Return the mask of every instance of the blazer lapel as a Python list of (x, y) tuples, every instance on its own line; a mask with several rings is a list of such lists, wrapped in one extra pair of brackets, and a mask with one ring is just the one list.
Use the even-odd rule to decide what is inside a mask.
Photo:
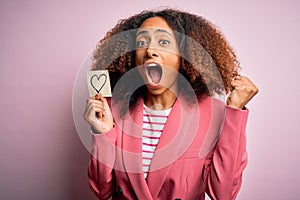
[(190, 146), (196, 134), (198, 128), (199, 120), (199, 113), (198, 104), (194, 106), (188, 105), (186, 104), (183, 96), (180, 95), (174, 105), (166, 123), (155, 152), (153, 157), (151, 161), (149, 172), (147, 180), (148, 186), (153, 198), (156, 199), (162, 187), (164, 182), (171, 167), (175, 160), (183, 154), (186, 149)]
[(140, 99), (137, 103), (137, 105), (134, 113), (131, 115), (128, 114), (125, 118), (123, 122), (122, 133), (122, 142), (121, 140), (122, 145), (121, 150), (122, 148), (122, 155), (125, 169), (125, 173), (127, 173), (129, 179), (134, 191), (136, 194), (138, 199), (152, 199), (152, 197), (144, 177), (142, 166), (142, 130), (143, 108), (143, 99)]

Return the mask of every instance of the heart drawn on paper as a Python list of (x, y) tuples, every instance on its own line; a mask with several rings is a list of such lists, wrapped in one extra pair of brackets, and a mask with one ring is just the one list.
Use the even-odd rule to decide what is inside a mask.
[(95, 75), (91, 76), (90, 81), (91, 86), (94, 88), (97, 93), (99, 93), (101, 90), (105, 85), (107, 80), (107, 76), (106, 74), (102, 74), (98, 75), (94, 74)]

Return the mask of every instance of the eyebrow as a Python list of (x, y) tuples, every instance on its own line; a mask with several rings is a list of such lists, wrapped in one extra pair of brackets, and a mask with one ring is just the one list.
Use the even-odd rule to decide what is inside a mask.
[[(166, 33), (171, 36), (173, 35), (168, 31), (164, 29), (157, 29), (156, 28), (155, 33)], [(146, 30), (143, 30), (139, 31), (136, 35), (136, 36), (144, 34), (146, 34), (150, 31)]]

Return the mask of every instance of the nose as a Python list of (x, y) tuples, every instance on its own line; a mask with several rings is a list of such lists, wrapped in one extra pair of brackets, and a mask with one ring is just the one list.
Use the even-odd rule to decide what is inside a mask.
[(154, 49), (150, 48), (152, 49), (148, 48), (147, 51), (147, 53), (148, 57), (153, 58), (154, 57), (158, 57), (158, 54)]
[(152, 45), (150, 44), (147, 49), (147, 55), (149, 58), (158, 57), (159, 57), (158, 49)]

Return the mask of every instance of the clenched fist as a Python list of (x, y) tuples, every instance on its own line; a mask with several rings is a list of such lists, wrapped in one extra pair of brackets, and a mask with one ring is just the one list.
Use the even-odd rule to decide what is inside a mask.
[(108, 132), (109, 130), (113, 128), (113, 117), (110, 109), (106, 99), (100, 94), (95, 95), (95, 96), (88, 99), (84, 115), (84, 119), (91, 125), (92, 130), (96, 133), (100, 133), (100, 134)]
[(227, 105), (231, 107), (241, 109), (257, 94), (259, 90), (258, 89), (251, 81), (248, 77), (244, 76), (238, 76), (234, 78), (231, 83), (233, 89), (232, 90), (227, 100)]

